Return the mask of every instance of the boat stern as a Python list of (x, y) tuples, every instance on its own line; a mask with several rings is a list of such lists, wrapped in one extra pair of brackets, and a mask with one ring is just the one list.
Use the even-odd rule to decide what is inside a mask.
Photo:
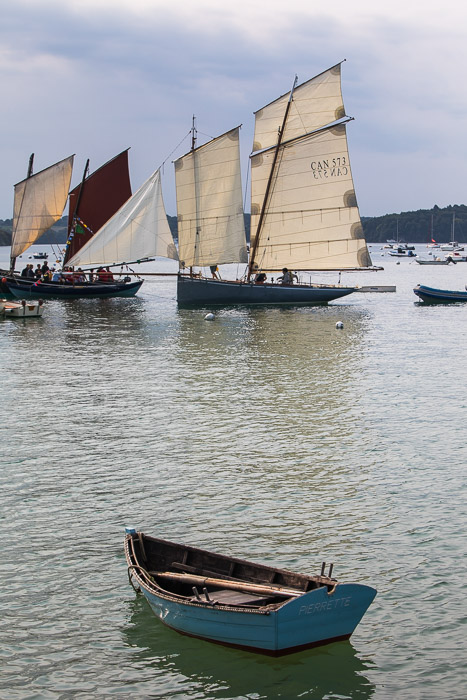
[(337, 584), (329, 590), (327, 586), (323, 586), (311, 591), (300, 597), (283, 605), (277, 613), (277, 649), (283, 653), (290, 653), (303, 649), (349, 638), (363, 617), (376, 595), (377, 591), (368, 585), (352, 584)]

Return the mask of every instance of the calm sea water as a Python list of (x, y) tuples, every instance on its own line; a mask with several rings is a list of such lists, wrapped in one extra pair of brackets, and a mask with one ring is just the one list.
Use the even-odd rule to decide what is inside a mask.
[[(466, 698), (465, 661), (466, 616), (465, 592), (467, 305), (422, 306), (411, 290), (417, 282), (461, 290), (467, 282), (467, 265), (422, 268), (412, 261), (389, 259), (377, 245), (372, 247), (374, 262), (384, 264), (384, 272), (343, 277), (344, 282), (398, 285), (396, 294), (354, 294), (325, 308), (216, 310), (214, 322), (204, 320), (205, 310), (177, 310), (173, 276), (147, 281), (136, 298), (46, 303), (43, 319), (26, 321), (0, 320), (0, 358), (2, 379), (0, 509), (2, 515), (0, 697), (10, 700), (76, 698), (260, 699), (265, 698)], [(322, 561), (332, 562), (338, 579), (376, 586), (379, 594), (349, 642), (342, 642), (276, 660), (183, 637), (163, 626), (129, 585), (122, 546), (125, 525), (133, 525), (150, 534), (303, 572), (317, 573)], [(0, 249), (0, 268), (7, 263), (8, 249)], [(169, 269), (162, 261), (151, 269)]]

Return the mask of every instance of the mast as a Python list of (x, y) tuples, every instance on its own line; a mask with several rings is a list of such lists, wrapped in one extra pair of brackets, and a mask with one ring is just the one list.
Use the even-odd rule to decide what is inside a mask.
[(91, 160), (87, 159), (82, 178), (78, 195), (71, 220), (69, 224), (69, 232), (66, 245), (65, 252), (63, 258), (63, 263), (64, 265), (68, 255), (71, 242), (70, 234), (74, 231), (76, 224), (76, 219), (86, 177), (89, 170), (89, 164)]
[(29, 160), (28, 170), (27, 174), (27, 178), (29, 178), (32, 176), (33, 172), (34, 153), (32, 153)]
[[(195, 125), (195, 115), (192, 116), (192, 141), (191, 150), (193, 154), (193, 172), (195, 192), (195, 205), (196, 209), (195, 214), (196, 235), (195, 250), (199, 250), (200, 237), (200, 233), (199, 210), (198, 206), (199, 196), (199, 180), (196, 171), (197, 167), (196, 158), (196, 147), (197, 131)], [(193, 271), (193, 267), (190, 267), (190, 276)]]
[(250, 281), (254, 266), (255, 258), (259, 243), (259, 239), (266, 210), (274, 173), (280, 147), (293, 97), (293, 93), (298, 81), (298, 77), (296, 74), (285, 112), (282, 124), (279, 130), (277, 143), (275, 149), (274, 157), (270, 172), (259, 219), (256, 232), (254, 245), (250, 255), (247, 277), (247, 281)]
[[(31, 177), (33, 173), (34, 154), (33, 152), (30, 156), (28, 165), (27, 176), (27, 180)], [(14, 272), (16, 261), (16, 257), (10, 257), (10, 273), (13, 274)], [(13, 233), (12, 231), (12, 235), (13, 237)]]

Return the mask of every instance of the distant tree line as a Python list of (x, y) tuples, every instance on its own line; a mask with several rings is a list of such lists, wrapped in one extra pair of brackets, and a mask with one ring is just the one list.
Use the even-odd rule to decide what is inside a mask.
[[(431, 209), (389, 214), (378, 217), (362, 217), (362, 222), (365, 238), (369, 242), (378, 243), (397, 238), (402, 242), (419, 243), (429, 243), (432, 238), (438, 242), (446, 242), (451, 240), (453, 218), (454, 214), (454, 226), (455, 240), (462, 242), (467, 242), (467, 205), (451, 205), (441, 209), (436, 205)], [(41, 237), (40, 243), (62, 245), (66, 242), (67, 234), (67, 215), (61, 219)], [(12, 219), (0, 220), (0, 245), (6, 246), (11, 244)], [(168, 222), (172, 233), (177, 240), (177, 216), (168, 216)], [(244, 214), (248, 242), (250, 229), (250, 214)]]
[(454, 230), (455, 240), (462, 242), (467, 242), (467, 205), (451, 205), (442, 209), (435, 205), (433, 209), (389, 214), (378, 217), (362, 217), (362, 222), (365, 238), (369, 242), (385, 242), (392, 239), (408, 243), (428, 243), (433, 239), (437, 242), (447, 242), (451, 240), (453, 218), (454, 214)]

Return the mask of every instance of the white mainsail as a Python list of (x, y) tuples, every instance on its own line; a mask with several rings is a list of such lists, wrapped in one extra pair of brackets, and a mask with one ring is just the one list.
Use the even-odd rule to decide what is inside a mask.
[(71, 266), (120, 264), (150, 257), (164, 257), (177, 260), (178, 256), (167, 219), (162, 193), (160, 170), (156, 170), (151, 176), (139, 189), (93, 236), (67, 263)]
[[(252, 175), (251, 194), (251, 244), (254, 255), (252, 269), (279, 270), (285, 267), (296, 270), (322, 270), (351, 269), (370, 266), (371, 261), (363, 234), (350, 166), (345, 122), (322, 128), (344, 115), (340, 83), (340, 64), (296, 88), (293, 93), (289, 111), (283, 130), (280, 147), (276, 149), (278, 138), (277, 126), (274, 134), (271, 125), (284, 120), (290, 93), (257, 112), (255, 146), (267, 144), (268, 148), (251, 156)], [(261, 223), (257, 244), (258, 224)]]
[(13, 227), (12, 232), (11, 259), (15, 259), (38, 240), (42, 234), (46, 231), (62, 216), (67, 200), (71, 179), (74, 156), (71, 156), (29, 177), (15, 185)]
[(177, 202), (179, 254), (181, 267), (202, 266), (239, 262), (244, 263), (248, 261), (244, 224), (242, 198), (239, 139), (239, 126), (204, 145), (193, 150), (175, 161), (176, 192)]

